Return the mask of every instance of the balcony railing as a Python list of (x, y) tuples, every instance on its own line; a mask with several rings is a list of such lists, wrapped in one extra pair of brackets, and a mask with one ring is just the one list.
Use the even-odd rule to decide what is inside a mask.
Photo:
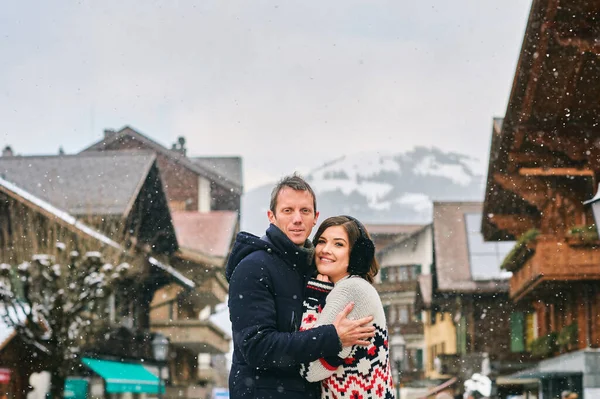
[(398, 322), (388, 323), (388, 330), (392, 333), (396, 331), (403, 335), (423, 335), (424, 331), (424, 323), (417, 321), (406, 323), (400, 323)]
[(154, 332), (159, 332), (169, 338), (173, 346), (187, 348), (198, 353), (220, 354), (229, 352), (230, 338), (217, 326), (208, 320), (174, 320), (172, 321), (160, 321), (152, 322), (151, 329)]
[(417, 284), (417, 280), (410, 280), (406, 281), (389, 282), (389, 281), (378, 283), (375, 286), (379, 293), (403, 292), (410, 291), (416, 291)]
[[(545, 296), (546, 283), (551, 282), (555, 285), (559, 282), (571, 283), (575, 281), (583, 281), (600, 280), (600, 251), (592, 247), (574, 247), (563, 241), (557, 241), (552, 237), (539, 237), (536, 246), (535, 254), (519, 269), (513, 272), (510, 282), (510, 295), (513, 300), (520, 300), (529, 295), (538, 296)], [(547, 293), (552, 293), (550, 288)]]
[(214, 306), (225, 301), (228, 291), (228, 285), (224, 277), (220, 273), (216, 273), (202, 281), (194, 293), (190, 297), (201, 306), (205, 306), (207, 305)]

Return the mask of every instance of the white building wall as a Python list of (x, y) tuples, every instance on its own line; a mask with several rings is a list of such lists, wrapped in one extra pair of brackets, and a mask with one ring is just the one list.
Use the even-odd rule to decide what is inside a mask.
[(386, 250), (379, 258), (381, 268), (392, 266), (415, 264), (420, 264), (422, 267), (421, 274), (430, 274), (433, 261), (433, 253), (432, 230), (431, 225), (428, 225), (418, 234), (413, 237), (406, 240), (399, 244), (394, 245), (393, 247)]
[[(421, 265), (421, 274), (430, 274), (433, 260), (432, 226), (428, 225), (412, 237), (407, 238), (397, 243), (393, 243), (378, 253), (378, 257), (381, 269), (388, 267), (407, 265)], [(410, 291), (382, 292), (380, 295), (383, 305), (409, 305), (414, 308), (416, 292), (412, 290)], [(425, 342), (422, 334), (405, 334), (403, 336), (407, 350), (414, 350), (418, 349), (422, 350), (424, 367), (427, 358)], [(398, 332), (393, 328), (389, 331), (391, 340), (397, 338)], [(376, 278), (376, 283), (381, 283), (381, 272)]]

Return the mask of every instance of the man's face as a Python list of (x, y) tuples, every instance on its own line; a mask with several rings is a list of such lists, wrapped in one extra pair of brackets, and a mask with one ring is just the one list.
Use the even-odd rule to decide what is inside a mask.
[(309, 191), (295, 190), (285, 186), (277, 195), (277, 204), (274, 214), (270, 209), (268, 212), (269, 221), (285, 233), (288, 238), (297, 245), (303, 245), (310, 234), (317, 221), (319, 213), (314, 211), (313, 198)]

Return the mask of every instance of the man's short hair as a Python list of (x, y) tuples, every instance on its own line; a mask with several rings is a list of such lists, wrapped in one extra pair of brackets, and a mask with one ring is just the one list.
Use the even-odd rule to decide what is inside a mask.
[(314, 192), (310, 185), (298, 174), (294, 173), (293, 175), (283, 177), (273, 189), (271, 194), (270, 207), (271, 212), (276, 213), (277, 201), (278, 195), (284, 188), (288, 187), (294, 190), (299, 191), (308, 191), (311, 195), (313, 199), (313, 205), (315, 214), (317, 210), (316, 197)]

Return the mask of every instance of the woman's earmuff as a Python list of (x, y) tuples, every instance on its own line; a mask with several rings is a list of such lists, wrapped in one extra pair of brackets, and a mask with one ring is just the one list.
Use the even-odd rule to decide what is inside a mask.
[(348, 270), (352, 275), (364, 275), (369, 272), (375, 253), (375, 246), (372, 240), (368, 236), (364, 227), (358, 220), (350, 216), (344, 216), (355, 223), (358, 229), (360, 234), (353, 246), (350, 255), (350, 260)]

